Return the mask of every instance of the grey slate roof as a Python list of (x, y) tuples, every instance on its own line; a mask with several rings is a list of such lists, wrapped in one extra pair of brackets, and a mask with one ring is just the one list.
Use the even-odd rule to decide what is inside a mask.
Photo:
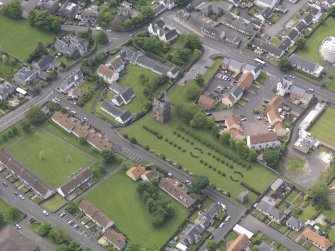
[(258, 48), (264, 51), (274, 55), (277, 57), (281, 57), (283, 54), (284, 53), (283, 50), (276, 47), (258, 38), (255, 38), (252, 44), (253, 46)]
[(101, 106), (101, 108), (107, 111), (113, 116), (119, 117), (120, 116), (125, 112), (120, 108), (116, 107), (115, 105), (110, 102), (104, 101)]
[(124, 123), (130, 119), (131, 119), (132, 115), (127, 109), (126, 111), (125, 111), (120, 115), (122, 116), (119, 116), (122, 122), (123, 120), (123, 124)]
[(293, 228), (298, 230), (303, 226), (302, 222), (301, 222), (297, 219), (295, 217), (291, 216), (287, 221), (286, 223), (288, 226), (292, 226)]
[(222, 40), (225, 36), (225, 31), (223, 30), (219, 30), (218, 28), (212, 27), (208, 25), (204, 25), (201, 29), (201, 32), (207, 36), (214, 39), (218, 40)]
[(312, 72), (316, 69), (317, 66), (318, 65), (313, 62), (307, 60), (302, 57), (299, 56), (295, 54), (293, 54), (289, 57), (289, 61), (294, 65), (296, 65), (308, 70)]
[(40, 60), (36, 63), (38, 67), (42, 70), (45, 70), (49, 68), (54, 60), (54, 57), (50, 55), (43, 55)]
[(124, 90), (120, 95), (125, 102), (127, 103), (131, 101), (135, 94), (134, 90), (132, 88), (128, 88)]
[(236, 86), (234, 86), (231, 90), (230, 92), (231, 94), (232, 95), (236, 98), (240, 96), (243, 92), (243, 91), (240, 87)]
[(213, 221), (216, 216), (217, 215), (221, 212), (222, 208), (222, 205), (219, 203), (215, 203), (206, 209), (206, 210), (201, 216), (197, 224), (199, 224), (205, 229), (211, 225), (214, 221)]
[(266, 20), (272, 16), (273, 12), (274, 11), (270, 8), (268, 7), (261, 13), (263, 14), (261, 14), (264, 19)]
[(189, 224), (182, 232), (180, 235), (180, 243), (181, 243), (186, 246), (189, 246), (200, 241), (202, 237), (201, 234), (206, 230), (199, 225), (195, 224)]
[(0, 100), (5, 100), (15, 91), (15, 87), (8, 82), (4, 82), (4, 83), (0, 85)]
[(314, 16), (311, 12), (308, 12), (304, 17), (303, 19), (307, 25), (310, 25), (312, 23)]
[(278, 48), (282, 50), (287, 51), (289, 47), (290, 47), (292, 42), (291, 41), (289, 38), (285, 38), (285, 40), (284, 38), (278, 47)]
[(307, 25), (302, 21), (301, 21), (296, 25), (295, 29), (296, 28), (300, 34), (301, 33), (307, 28)]
[(273, 217), (274, 218), (279, 221), (284, 217), (284, 213), (278, 209), (273, 206), (270, 205), (264, 201), (260, 201), (258, 205), (257, 206), (258, 209)]
[(125, 90), (121, 85), (116, 82), (112, 82), (109, 87), (110, 90), (116, 94), (120, 94), (121, 93)]
[(167, 8), (162, 4), (161, 4), (156, 8), (154, 10), (154, 16), (157, 16), (165, 10)]
[(292, 29), (288, 34), (289, 35), (287, 35), (290, 40), (293, 41), (299, 34), (297, 30), (296, 29)]

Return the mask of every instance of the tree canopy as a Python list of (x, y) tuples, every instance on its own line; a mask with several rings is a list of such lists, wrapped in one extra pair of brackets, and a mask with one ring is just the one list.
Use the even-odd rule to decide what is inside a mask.
[(22, 8), (20, 2), (21, 1), (16, 0), (12, 0), (6, 4), (3, 5), (1, 12), (2, 15), (12, 19), (21, 19), (22, 17)]
[(329, 201), (330, 191), (327, 185), (328, 184), (326, 184), (322, 182), (317, 182), (313, 187), (309, 195), (313, 202), (320, 204), (320, 205), (325, 207), (329, 207)]
[(279, 163), (281, 155), (280, 151), (278, 150), (266, 149), (263, 154), (263, 159), (266, 161), (267, 165), (273, 168), (276, 168)]
[(279, 60), (278, 65), (279, 63), (279, 69), (280, 67), (281, 71), (286, 72), (293, 70), (293, 68), (294, 68), (290, 62), (287, 58), (283, 58)]
[(26, 120), (34, 126), (38, 126), (42, 124), (45, 121), (46, 117), (45, 115), (39, 106), (34, 106), (36, 107), (32, 107), (26, 114)]
[(49, 12), (45, 10), (33, 10), (29, 12), (28, 16), (28, 20), (30, 24), (32, 26), (45, 31), (50, 31), (54, 33), (58, 33), (61, 29), (62, 21), (59, 17), (49, 14)]
[(190, 187), (189, 191), (197, 194), (200, 194), (202, 189), (206, 188), (209, 184), (209, 180), (207, 176), (198, 176), (193, 179), (192, 184)]

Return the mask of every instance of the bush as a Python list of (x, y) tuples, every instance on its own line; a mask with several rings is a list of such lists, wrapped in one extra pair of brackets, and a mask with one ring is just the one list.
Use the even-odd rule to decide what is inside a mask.
[(144, 125), (143, 128), (144, 129), (149, 132), (156, 136), (158, 139), (162, 139), (163, 137), (160, 133)]
[(137, 142), (136, 138), (132, 137), (128, 140), (133, 144), (137, 144)]

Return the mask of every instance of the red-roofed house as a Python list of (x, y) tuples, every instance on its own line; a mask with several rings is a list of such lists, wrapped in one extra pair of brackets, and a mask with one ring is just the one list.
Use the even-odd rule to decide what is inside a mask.
[(104, 234), (104, 236), (108, 242), (112, 244), (116, 249), (121, 251), (122, 250), (126, 247), (126, 242), (127, 238), (122, 234), (111, 228), (112, 229), (107, 229)]
[(250, 149), (261, 150), (267, 149), (270, 148), (274, 148), (279, 147), (281, 143), (280, 142), (277, 137), (277, 134), (274, 132), (267, 132), (269, 133), (265, 133), (256, 135), (247, 136), (247, 144)]
[(216, 104), (215, 100), (207, 96), (203, 95), (201, 95), (198, 100), (198, 105), (202, 108), (206, 110), (211, 110), (215, 108)]
[(326, 251), (327, 250), (334, 244), (324, 237), (320, 235), (308, 228), (305, 228), (305, 229), (302, 234), (303, 237), (314, 245), (322, 250)]
[(247, 73), (242, 74), (239, 79), (237, 83), (237, 87), (238, 86), (243, 90), (250, 88), (254, 80), (254, 77), (252, 73), (251, 72), (247, 72)]
[(285, 125), (284, 126), (283, 122), (277, 122), (276, 124), (275, 122), (274, 129), (274, 130), (277, 134), (277, 136), (284, 136), (288, 133), (287, 132)]
[(103, 65), (100, 65), (97, 71), (98, 76), (99, 76), (104, 79), (107, 83), (111, 84), (113, 82), (117, 81), (119, 78), (119, 73), (113, 69), (108, 67), (107, 66), (102, 64)]
[(139, 164), (138, 166), (134, 167), (131, 168), (127, 170), (126, 175), (133, 180), (136, 181), (140, 179), (141, 175), (145, 173), (146, 169), (143, 165)]
[(282, 122), (282, 117), (281, 119), (280, 114), (277, 109), (272, 109), (267, 112), (267, 117), (270, 124), (273, 125), (277, 123), (278, 122)]

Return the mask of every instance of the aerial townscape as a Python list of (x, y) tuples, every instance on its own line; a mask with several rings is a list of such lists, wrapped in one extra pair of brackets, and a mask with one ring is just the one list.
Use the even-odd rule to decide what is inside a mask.
[(0, 0), (0, 251), (269, 251), (335, 251), (335, 0), (26, 0)]

